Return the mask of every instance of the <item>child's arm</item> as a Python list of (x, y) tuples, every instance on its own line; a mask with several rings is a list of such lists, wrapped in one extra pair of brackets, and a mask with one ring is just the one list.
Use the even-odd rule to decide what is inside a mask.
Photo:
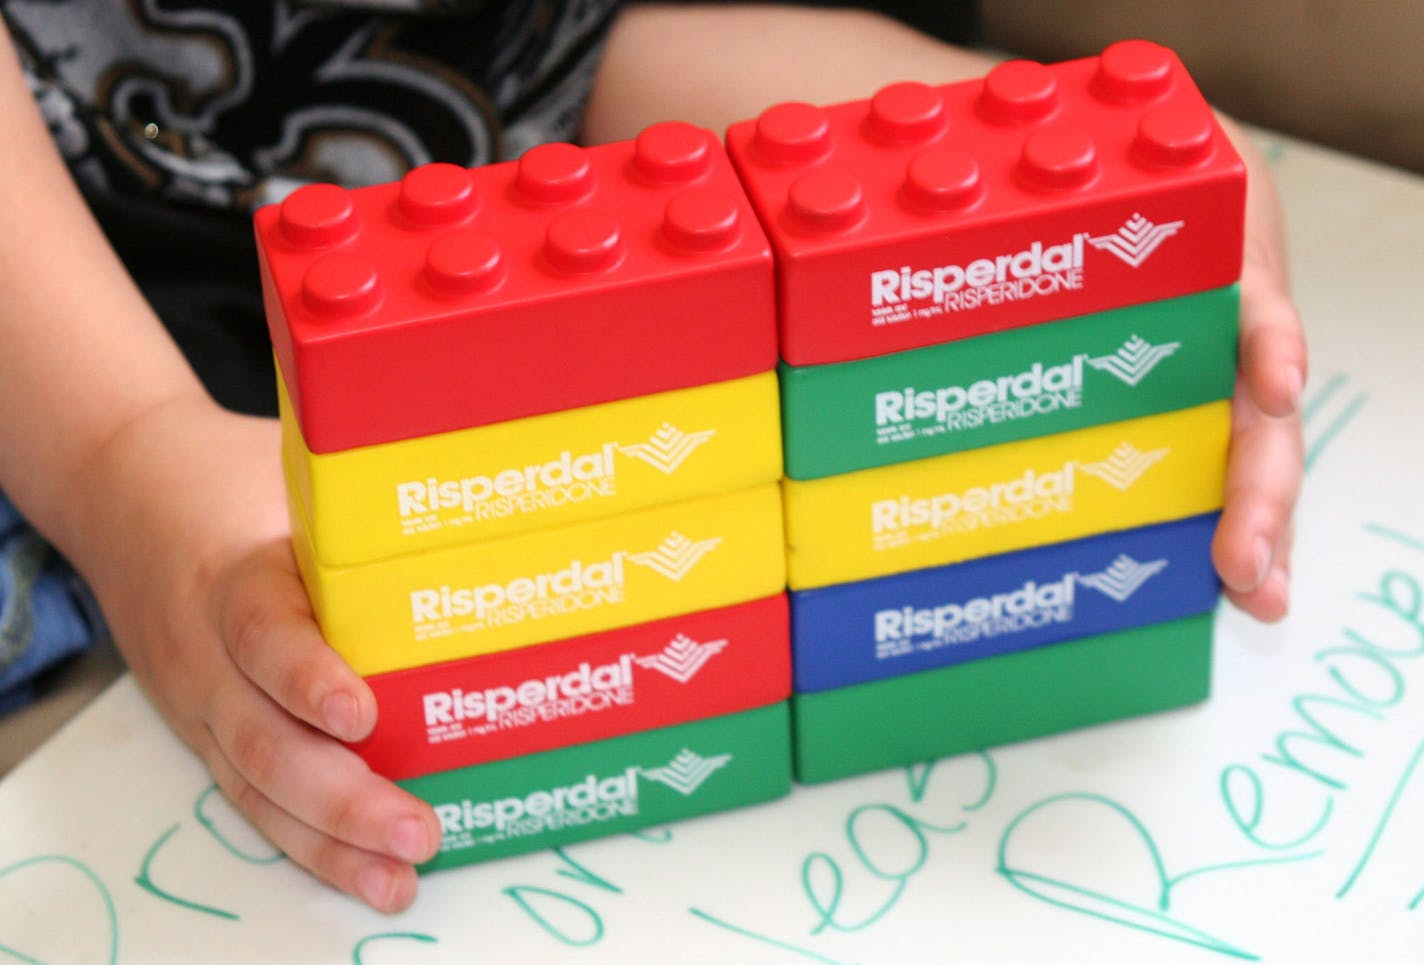
[(1307, 375), (1307, 351), (1302, 322), (1290, 292), (1281, 206), (1269, 168), (1254, 144), (1229, 118), (1220, 118), (1248, 168), (1246, 235), (1241, 283), (1240, 350), (1237, 390), (1233, 400), (1231, 452), (1227, 472), (1224, 511), (1214, 539), (1213, 556), (1228, 597), (1245, 611), (1262, 620), (1273, 621), (1284, 617), (1289, 605), (1290, 558), (1293, 534), (1292, 518), (1302, 478), (1304, 453), (1299, 403)]
[(276, 422), (228, 414), (213, 404), (111, 250), (68, 176), (23, 81), (9, 37), (0, 24), (0, 116), (7, 120), (0, 157), (0, 485), (27, 517), (76, 565), (95, 591), (129, 667), (178, 734), (201, 756), (228, 797), (285, 853), (323, 879), (384, 909), (407, 905), (416, 887), (411, 862), (432, 855), (440, 837), (432, 810), (380, 777), (329, 735), (357, 738), (371, 729), (376, 711), (369, 689), (320, 639), (290, 555)]
[[(888, 18), (864, 12), (732, 5), (648, 6), (628, 8), (613, 33), (586, 118), (586, 137), (593, 142), (631, 137), (645, 124), (675, 116), (719, 131), (782, 100), (802, 100), (822, 104), (864, 98), (885, 84), (908, 79), (940, 84), (982, 76), (995, 62), (987, 56), (942, 44)], [(1288, 290), (1280, 209), (1271, 176), (1259, 153), (1229, 120), (1224, 123), (1248, 167), (1247, 235), (1242, 279), (1241, 356), (1224, 510), (1213, 553), (1228, 594), (1242, 609), (1263, 620), (1278, 620), (1287, 609), (1291, 519), (1303, 469), (1298, 408), (1306, 371), (1306, 351), (1301, 323)]]

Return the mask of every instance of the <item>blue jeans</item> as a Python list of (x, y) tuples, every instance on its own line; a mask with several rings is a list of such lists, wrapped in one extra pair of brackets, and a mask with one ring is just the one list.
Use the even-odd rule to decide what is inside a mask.
[(37, 677), (57, 663), (88, 648), (105, 630), (92, 595), (72, 568), (22, 517), (0, 492), (0, 715), (10, 711), (33, 699)]

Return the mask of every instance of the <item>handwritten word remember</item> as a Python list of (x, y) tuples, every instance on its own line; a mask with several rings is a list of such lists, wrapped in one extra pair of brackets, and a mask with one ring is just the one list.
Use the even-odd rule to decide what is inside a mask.
[[(1276, 739), (1274, 752), (1260, 755), (1270, 771), (1239, 763), (1226, 768), (1221, 775), (1221, 799), (1234, 825), (1249, 842), (1268, 851), (1289, 851), (1316, 840), (1331, 822), (1337, 797), (1350, 789), (1339, 768), (1346, 759), (1363, 757), (1362, 746), (1346, 738), (1331, 722), (1354, 716), (1384, 726), (1407, 692), (1406, 679), (1397, 664), (1424, 656), (1424, 580), (1405, 569), (1389, 568), (1380, 575), (1371, 589), (1357, 593), (1354, 598), (1365, 606), (1355, 622), (1371, 626), (1367, 633), (1352, 625), (1342, 628), (1343, 643), (1320, 649), (1312, 656), (1325, 670), (1330, 683), (1316, 692), (1297, 695), (1291, 705), (1305, 727), (1283, 731)], [(1304, 793), (1315, 799), (1315, 819), (1306, 826), (1282, 830), (1271, 805), (1282, 802), (1281, 812), (1299, 813), (1296, 798)], [(1424, 543), (1385, 527), (1366, 526), (1367, 533), (1420, 554), (1419, 564), (1424, 568)]]
[[(1324, 673), (1320, 683), (1288, 701), (1295, 719), (1274, 736), (1273, 745), (1253, 762), (1228, 764), (1219, 774), (1218, 791), (1228, 827), (1256, 850), (1251, 859), (1202, 865), (1171, 873), (1152, 832), (1129, 808), (1106, 797), (1089, 793), (1059, 794), (1031, 805), (1011, 821), (1001, 838), (998, 870), (1017, 889), (1043, 902), (1130, 929), (1242, 959), (1259, 958), (1247, 949), (1171, 915), (1173, 889), (1188, 878), (1218, 877), (1251, 868), (1318, 858), (1324, 855), (1324, 834), (1338, 813), (1337, 802), (1351, 791), (1349, 773), (1362, 762), (1372, 739), (1387, 741), (1409, 690), (1404, 668), (1424, 654), (1424, 541), (1387, 527), (1368, 525), (1364, 529), (1378, 550), (1404, 555), (1407, 565), (1386, 564), (1364, 589), (1351, 594), (1349, 615), (1336, 638), (1310, 655)], [(1029, 851), (1022, 856), (1014, 849), (1026, 826), (1050, 824), (1060, 837), (1091, 822), (1120, 827), (1149, 869), (1155, 893), (1139, 899), (1036, 870)], [(1334, 897), (1343, 898), (1367, 869), (1400, 799), (1424, 757), (1424, 743), (1411, 755), (1368, 844)], [(1424, 901), (1424, 888), (1399, 897), (1401, 909), (1412, 910)]]

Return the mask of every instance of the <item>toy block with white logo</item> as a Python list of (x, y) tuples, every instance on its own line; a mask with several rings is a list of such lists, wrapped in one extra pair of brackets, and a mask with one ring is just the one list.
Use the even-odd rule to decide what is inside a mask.
[(866, 359), (816, 366), (782, 366), (780, 373), (787, 477), (807, 480), (1130, 419), (1229, 398), (1234, 389), (1239, 296), (1235, 285), (1220, 289)]
[(321, 453), (449, 431), (756, 374), (776, 365), (773, 270), (767, 241), (717, 137), (688, 123), (668, 122), (645, 129), (635, 140), (584, 149), (567, 144), (538, 145), (516, 161), (469, 169), (442, 163), (416, 168), (400, 182), (349, 190), (330, 185), (308, 185), (254, 216), (267, 316), (279, 366), (307, 446)]
[(791, 595), (795, 689), (799, 694), (824, 691), (1194, 615), (1212, 610), (1220, 589), (1211, 558), (1211, 542), (1218, 515), (1212, 514), (881, 578), (797, 592)]
[(1221, 401), (1169, 413), (810, 481), (784, 480), (789, 587), (798, 590), (862, 580), (1212, 512), (1221, 508), (1230, 419), (1230, 402)]
[(571, 637), (766, 597), (785, 588), (785, 562), (781, 502), (775, 483), (746, 489), (632, 512), (619, 516), (345, 567), (326, 566), (315, 559), (299, 508), (293, 507), (296, 557), (319, 624), (328, 643), (363, 677)]
[(999, 64), (981, 80), (940, 86), (900, 82), (866, 100), (827, 107), (785, 102), (729, 129), (726, 143), (772, 241), (777, 263), (781, 355), (788, 364), (803, 366), (865, 358), (995, 331), (1223, 287), (1237, 281), (1242, 261), (1245, 167), (1175, 54), (1146, 41), (1124, 41), (1093, 57), (1046, 66), (1024, 60)]
[(379, 711), (375, 729), (368, 738), (352, 747), (376, 772), (393, 779), (409, 778), (748, 710), (787, 700), (791, 693), (788, 611), (784, 592), (758, 600), (516, 650), (368, 677)]
[(791, 739), (787, 704), (783, 702), (763, 708), (403, 781), (402, 787), (433, 806), (443, 830), (438, 856), (417, 870), (427, 872), (559, 846), (777, 799), (791, 790)]
[(1210, 694), (1213, 614), (1209, 613), (1146, 626), (792, 698), (797, 780), (815, 783), (1039, 737), (1091, 725), (1177, 708), (1205, 700)]
[(322, 454), (311, 452), (304, 443), (284, 391), (280, 392), (284, 464), (291, 489), (309, 526), (315, 557), (326, 565), (341, 566), (562, 525), (776, 481), (782, 473), (776, 376), (768, 372), (739, 379), (436, 435)]

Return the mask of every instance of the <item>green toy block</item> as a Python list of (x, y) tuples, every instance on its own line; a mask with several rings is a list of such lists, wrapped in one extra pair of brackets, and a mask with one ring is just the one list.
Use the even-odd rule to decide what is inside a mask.
[(792, 707), (797, 781), (815, 783), (961, 753), (1195, 703), (1207, 699), (1210, 689), (1213, 614), (1207, 614), (854, 686), (793, 697)]
[(867, 359), (809, 367), (780, 366), (787, 477), (808, 480), (1171, 411), (1231, 397), (1234, 386), (1239, 299), (1236, 286)]
[(399, 785), (434, 806), (443, 831), (440, 853), (418, 870), (425, 872), (510, 856), (766, 801), (789, 793), (791, 786), (789, 707), (783, 702), (750, 711), (401, 781)]

